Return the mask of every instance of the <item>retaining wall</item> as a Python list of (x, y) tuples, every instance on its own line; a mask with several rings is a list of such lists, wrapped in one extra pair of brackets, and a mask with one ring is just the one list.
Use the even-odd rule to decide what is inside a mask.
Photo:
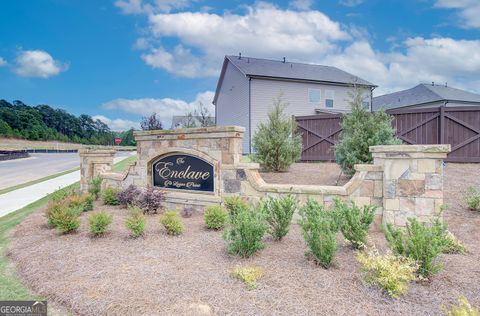
[(266, 183), (260, 176), (258, 163), (241, 163), (242, 141), (245, 128), (234, 126), (216, 127), (138, 132), (134, 133), (137, 144), (137, 162), (130, 165), (124, 173), (113, 173), (109, 171), (113, 160), (114, 151), (98, 151), (92, 150), (80, 152), (82, 159), (82, 189), (86, 189), (91, 178), (97, 174), (103, 176), (103, 187), (125, 188), (131, 184), (143, 187), (152, 186), (153, 163), (168, 154), (177, 153), (198, 157), (212, 165), (214, 170), (214, 192), (195, 192), (170, 188), (165, 189), (168, 207), (180, 208), (186, 205), (203, 206), (222, 202), (223, 196), (238, 195), (255, 202), (266, 196), (276, 196), (294, 194), (301, 204), (311, 197), (327, 207), (332, 204), (335, 197), (345, 200), (351, 200), (360, 205), (373, 205), (377, 207), (376, 222), (391, 223), (403, 227), (408, 217), (415, 216), (424, 221), (431, 219), (440, 209), (443, 202), (443, 161), (450, 149), (450, 145), (410, 145), (376, 146), (370, 148), (374, 158), (374, 163), (369, 165), (355, 165), (356, 172), (349, 182), (341, 186), (295, 185)]

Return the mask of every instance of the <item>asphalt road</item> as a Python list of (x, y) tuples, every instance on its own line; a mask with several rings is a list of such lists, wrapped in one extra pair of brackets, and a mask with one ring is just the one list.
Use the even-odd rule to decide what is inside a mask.
[[(5, 161), (0, 162), (0, 189), (6, 188), (41, 178), (54, 174), (73, 169), (79, 167), (80, 161), (79, 157), (77, 153), (56, 153), (40, 154), (34, 153), (28, 158)], [(116, 157), (127, 156), (128, 152), (119, 152)]]

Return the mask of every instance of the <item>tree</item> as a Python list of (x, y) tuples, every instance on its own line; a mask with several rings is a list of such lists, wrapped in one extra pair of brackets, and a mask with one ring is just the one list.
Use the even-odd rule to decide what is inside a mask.
[(300, 158), (302, 147), (302, 143), (300, 135), (296, 133), (297, 125), (295, 120), (284, 113), (284, 109), (288, 104), (284, 102), (281, 95), (273, 100), (273, 107), (271, 111), (268, 115), (268, 121), (265, 123), (260, 123), (253, 137), (254, 159), (263, 165), (263, 167), (270, 171), (286, 171), (292, 163)]
[(348, 175), (354, 175), (354, 164), (371, 163), (373, 159), (369, 150), (369, 146), (380, 145), (389, 145), (402, 143), (395, 136), (395, 132), (391, 125), (392, 117), (383, 111), (373, 113), (368, 111), (363, 105), (364, 97), (364, 92), (359, 88), (356, 87), (351, 95), (351, 112), (345, 115), (341, 125), (343, 129), (340, 137), (340, 141), (335, 147), (336, 162), (340, 165), (344, 173)]
[(194, 114), (193, 114), (197, 119), (199, 122), (201, 127), (204, 127), (213, 126), (215, 122), (214, 122), (208, 109), (201, 101), (198, 105), (198, 109), (194, 110)]
[(141, 126), (142, 130), (159, 130), (163, 129), (161, 121), (159, 117), (158, 118), (155, 112), (150, 115), (151, 116), (146, 117), (142, 117)]
[(182, 128), (195, 128), (196, 126), (195, 118), (193, 114), (190, 111), (185, 117), (185, 118), (182, 123)]

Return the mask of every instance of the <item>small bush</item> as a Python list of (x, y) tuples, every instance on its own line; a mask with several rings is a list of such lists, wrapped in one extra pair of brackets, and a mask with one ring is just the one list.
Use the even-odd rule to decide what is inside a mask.
[(308, 199), (305, 205), (300, 210), (300, 214), (301, 218), (298, 223), (301, 226), (304, 238), (309, 249), (307, 255), (312, 256), (315, 261), (323, 267), (326, 268), (330, 267), (332, 261), (338, 248), (336, 238), (338, 230), (338, 225), (333, 213), (326, 211), (322, 205), (312, 199)]
[(262, 239), (267, 229), (264, 213), (253, 208), (248, 208), (244, 209), (239, 209), (239, 211), (230, 215), (227, 227), (224, 233), (224, 238), (227, 243), (228, 253), (242, 257), (249, 257), (254, 254), (257, 250), (263, 249), (266, 246), (262, 243)]
[(141, 192), (141, 190), (136, 186), (132, 184), (125, 189), (120, 191), (116, 192), (116, 197), (118, 201), (121, 206), (125, 207), (129, 205), (134, 205), (136, 201), (136, 199), (140, 196)]
[(480, 190), (477, 190), (479, 189), (473, 187), (469, 187), (466, 194), (465, 198), (465, 202), (468, 208), (473, 211), (480, 211)]
[(93, 210), (93, 205), (94, 197), (90, 194), (88, 193), (80, 195), (76, 194), (68, 196), (64, 199), (64, 203), (70, 207), (78, 208), (82, 210), (84, 212)]
[(204, 211), (204, 220), (207, 228), (216, 230), (223, 229), (228, 219), (228, 214), (224, 208), (222, 206), (218, 205), (211, 205), (207, 207), (206, 207)]
[(259, 124), (253, 135), (252, 143), (254, 150), (254, 160), (259, 162), (263, 167), (269, 171), (287, 171), (290, 165), (300, 158), (302, 147), (302, 140), (300, 135), (296, 131), (296, 121), (290, 116), (285, 114), (284, 110), (287, 105), (283, 100), (281, 96), (273, 100), (273, 107), (268, 114), (268, 120)]
[(62, 210), (62, 209), (67, 207), (63, 201), (57, 201), (53, 200), (48, 203), (45, 213), (45, 216), (47, 220), (47, 225), (52, 228), (57, 226), (57, 221), (59, 214)]
[(78, 194), (76, 189), (72, 186), (68, 186), (68, 187), (63, 188), (56, 191), (52, 193), (51, 197), (52, 199), (52, 201), (61, 201), (70, 196)]
[(80, 225), (79, 215), (82, 211), (81, 209), (69, 207), (59, 207), (55, 213), (53, 221), (58, 230), (60, 234), (64, 234), (76, 231)]
[(90, 194), (92, 194), (95, 199), (96, 200), (97, 200), (101, 191), (101, 186), (103, 179), (99, 176), (95, 176), (97, 177), (92, 178), (89, 184), (89, 188), (88, 190)]
[(143, 210), (144, 214), (156, 214), (159, 210), (163, 209), (163, 203), (165, 200), (165, 193), (157, 188), (149, 187), (142, 192), (137, 201), (137, 205)]
[(445, 249), (447, 230), (446, 226), (440, 222), (438, 218), (430, 225), (425, 223), (421, 223), (415, 218), (410, 218), (407, 223), (406, 229), (396, 228), (389, 223), (384, 230), (384, 234), (391, 248), (395, 254), (402, 255), (416, 260), (419, 264), (418, 274), (423, 277), (428, 277), (436, 273), (441, 269), (442, 265), (435, 263), (437, 256)]
[(466, 247), (450, 232), (448, 231), (445, 237), (445, 239), (444, 248), (442, 252), (448, 254), (453, 254), (466, 253), (467, 251)]
[(229, 197), (225, 197), (223, 201), (224, 205), (228, 212), (228, 214), (233, 216), (242, 210), (248, 209), (249, 207), (248, 203), (242, 198), (238, 196), (231, 196)]
[(405, 293), (408, 287), (409, 282), (415, 279), (415, 272), (417, 267), (413, 259), (391, 254), (379, 255), (375, 248), (370, 250), (357, 253), (357, 260), (361, 263), (365, 281), (375, 285), (386, 291), (391, 297), (395, 298)]
[(340, 217), (340, 229), (345, 239), (351, 243), (355, 249), (359, 249), (366, 246), (368, 233), (370, 226), (373, 221), (375, 212), (375, 206), (366, 205), (362, 207), (358, 207), (354, 202), (347, 203), (335, 198), (335, 210)]
[(135, 238), (139, 237), (143, 235), (145, 230), (146, 220), (144, 215), (141, 209), (137, 207), (129, 207), (129, 214), (127, 218), (126, 219), (125, 224), (126, 228), (130, 230), (130, 233), (131, 237)]
[(100, 236), (104, 234), (107, 230), (109, 225), (112, 223), (113, 217), (112, 215), (102, 211), (95, 213), (91, 214), (89, 218), (89, 222), (90, 232), (92, 236)]
[(280, 240), (287, 235), (292, 218), (295, 211), (297, 207), (297, 202), (294, 196), (288, 194), (288, 196), (277, 198), (268, 197), (260, 206), (263, 210), (266, 215), (266, 219), (268, 226), (268, 232), (272, 235), (275, 240)]
[(251, 265), (248, 266), (238, 267), (234, 269), (231, 271), (231, 275), (235, 278), (244, 282), (249, 290), (256, 288), (257, 282), (264, 274), (263, 270), (261, 268), (254, 266), (249, 266)]
[(109, 205), (119, 205), (119, 202), (117, 198), (118, 189), (107, 187), (102, 192), (102, 200), (104, 204)]
[(467, 299), (465, 297), (461, 296), (459, 299), (459, 304), (457, 305), (452, 305), (448, 308), (442, 305), (442, 309), (446, 316), (480, 316), (480, 314), (479, 310), (471, 306)]
[(185, 206), (182, 210), (181, 212), (181, 216), (184, 218), (188, 218), (192, 217), (195, 211), (195, 208), (191, 206)]
[(180, 217), (176, 211), (169, 211), (160, 216), (160, 223), (164, 226), (167, 231), (167, 234), (172, 235), (180, 235), (183, 231), (184, 227)]

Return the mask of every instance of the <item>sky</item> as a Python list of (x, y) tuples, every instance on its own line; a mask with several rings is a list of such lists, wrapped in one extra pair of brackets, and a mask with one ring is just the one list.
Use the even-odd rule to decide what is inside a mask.
[(480, 0), (294, 0), (288, 1), (196, 0), (0, 0), (0, 98), (9, 101), (20, 100), (29, 105), (45, 104), (66, 110), (77, 115), (85, 113), (102, 120), (114, 130), (138, 128), (141, 117), (156, 111), (166, 127), (170, 127), (172, 115), (182, 115), (195, 109), (200, 102), (214, 109), (211, 104), (225, 54), (236, 55), (240, 52), (245, 56), (312, 63), (335, 66), (378, 85), (373, 94), (378, 95), (412, 87), (420, 83), (437, 83), (480, 93)]

